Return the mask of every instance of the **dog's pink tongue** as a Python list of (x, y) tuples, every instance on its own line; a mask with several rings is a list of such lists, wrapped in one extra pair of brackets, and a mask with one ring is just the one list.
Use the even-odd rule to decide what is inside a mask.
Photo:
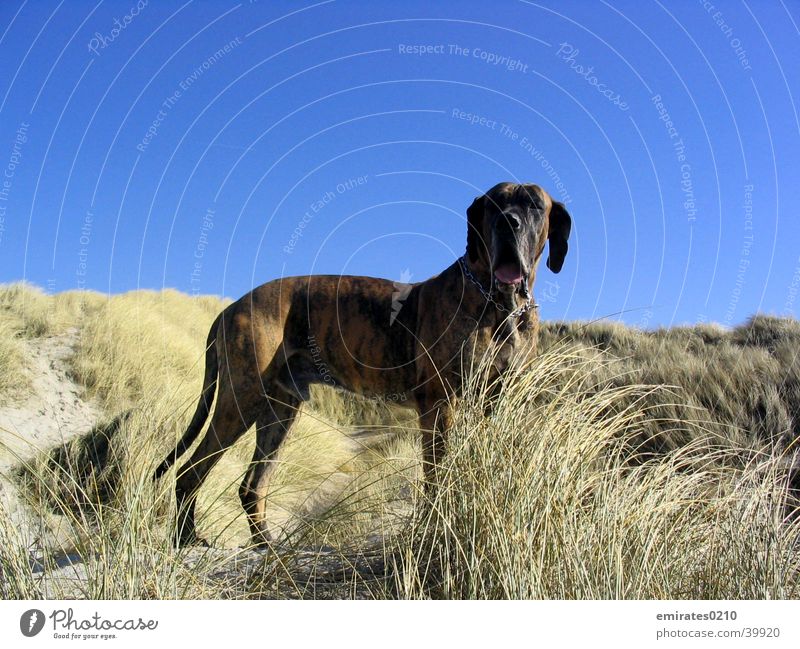
[(523, 278), (521, 270), (517, 264), (509, 263), (499, 266), (495, 271), (495, 277), (501, 282), (505, 284), (515, 284), (521, 282)]

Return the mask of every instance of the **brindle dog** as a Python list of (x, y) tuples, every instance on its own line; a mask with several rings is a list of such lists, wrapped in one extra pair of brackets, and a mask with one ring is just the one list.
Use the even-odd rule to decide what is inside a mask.
[(386, 397), (415, 407), (419, 414), (427, 484), (435, 484), (435, 467), (444, 454), (445, 435), (451, 420), (451, 398), (459, 394), (468, 357), (494, 346), (496, 371), (502, 372), (513, 352), (522, 346), (535, 347), (539, 316), (531, 294), (539, 261), (549, 240), (548, 269), (559, 273), (567, 251), (572, 220), (564, 207), (535, 184), (500, 183), (475, 200), (467, 211), (468, 230), (466, 255), (429, 280), (411, 285), (403, 300), (392, 281), (367, 277), (309, 276), (280, 279), (260, 286), (226, 308), (213, 323), (207, 341), (204, 385), (195, 414), (182, 439), (155, 472), (155, 478), (161, 477), (198, 436), (208, 416), (217, 391), (216, 406), (208, 431), (188, 462), (179, 470), (176, 487), (181, 542), (195, 541), (194, 513), (196, 492), (222, 454), (255, 423), (257, 440), (254, 456), (240, 489), (241, 502), (248, 516), (254, 542), (261, 544), (271, 540), (265, 521), (265, 499), (274, 457), (312, 383), (331, 383), (355, 393)]

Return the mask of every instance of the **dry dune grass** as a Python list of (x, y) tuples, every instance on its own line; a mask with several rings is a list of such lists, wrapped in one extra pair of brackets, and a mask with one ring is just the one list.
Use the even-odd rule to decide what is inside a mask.
[(19, 338), (34, 338), (61, 332), (70, 327), (77, 326), (86, 315), (95, 312), (106, 300), (102, 294), (90, 291), (68, 291), (51, 296), (44, 293), (40, 288), (25, 282), (0, 285), (0, 320)]
[(552, 323), (543, 330), (543, 347), (559, 342), (568, 344), (584, 357), (596, 356), (613, 362), (596, 364), (591, 370), (597, 384), (621, 386), (633, 383), (670, 386), (670, 397), (660, 393), (648, 399), (648, 422), (643, 429), (642, 445), (655, 451), (678, 448), (701, 437), (721, 445), (758, 449), (767, 444), (778, 450), (795, 448), (800, 431), (800, 324), (794, 320), (758, 316), (730, 332), (714, 325), (702, 325), (644, 332), (611, 323)]
[(85, 291), (70, 291), (49, 297), (40, 288), (24, 282), (9, 284), (0, 284), (0, 404), (22, 398), (30, 388), (30, 377), (25, 367), (26, 341), (44, 336), (60, 333), (71, 327), (79, 326), (85, 316), (100, 306), (105, 299), (101, 294)]
[[(495, 400), (478, 375), (459, 406), (439, 493), (431, 504), (421, 496), (416, 423), (407, 411), (321, 389), (303, 410), (280, 456), (269, 499), (269, 517), (282, 542), (232, 588), (207, 577), (217, 569), (218, 554), (209, 551), (189, 565), (186, 552), (175, 550), (171, 532), (173, 471), (157, 485), (150, 482), (152, 469), (172, 446), (190, 418), (200, 389), (205, 336), (224, 301), (169, 291), (141, 291), (110, 297), (46, 296), (25, 285), (0, 291), (0, 323), (13, 327), (18, 340), (71, 326), (80, 327), (80, 343), (72, 360), (75, 377), (101, 402), (108, 417), (92, 433), (38, 459), (22, 472), (34, 509), (57, 511), (69, 530), (64, 549), (87, 560), (79, 595), (92, 598), (321, 596), (320, 565), (336, 557), (336, 596), (498, 598), (675, 598), (798, 597), (798, 517), (792, 514), (799, 473), (795, 459), (800, 393), (800, 327), (796, 322), (761, 317), (731, 332), (708, 326), (643, 333), (611, 323), (546, 325), (542, 331), (543, 354), (520, 365)], [(253, 434), (247, 435), (224, 456), (199, 494), (198, 531), (215, 546), (233, 548), (249, 542), (236, 490), (252, 452)], [(0, 513), (0, 562), (4, 597), (42, 594), (28, 564), (26, 545), (37, 540), (16, 538)], [(353, 556), (370, 546), (379, 558), (364, 575)], [(314, 578), (297, 568), (311, 548), (325, 548), (312, 556)], [(28, 320), (19, 316), (22, 298), (31, 306)], [(494, 399), (490, 417), (485, 415), (488, 399)]]
[(468, 388), (468, 408), (461, 409), (452, 435), (443, 486), (427, 516), (418, 521), (414, 550), (405, 554), (402, 571), (408, 578), (401, 593), (404, 597), (581, 599), (586, 598), (797, 598), (799, 521), (786, 515), (795, 504), (788, 496), (789, 471), (768, 446), (753, 454), (703, 436), (655, 455), (642, 448), (643, 431), (654, 425), (650, 404), (669, 397), (663, 388), (632, 383), (624, 376), (625, 386), (597, 385), (598, 363), (571, 349), (558, 347), (521, 366), (507, 382), (490, 418), (480, 416), (489, 394), (479, 379)]
[(28, 384), (24, 364), (24, 348), (13, 327), (4, 320), (0, 320), (0, 404), (22, 391)]

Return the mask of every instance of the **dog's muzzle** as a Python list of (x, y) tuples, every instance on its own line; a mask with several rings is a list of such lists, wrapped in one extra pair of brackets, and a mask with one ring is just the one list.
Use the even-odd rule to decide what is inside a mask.
[(493, 288), (503, 293), (509, 294), (517, 292), (524, 296), (528, 296), (528, 286), (529, 272), (520, 260), (518, 253), (509, 246), (502, 247), (492, 263)]
[(522, 227), (522, 220), (512, 212), (503, 212), (495, 224), (494, 249), (496, 253), (492, 262), (492, 272), (494, 288), (504, 293), (512, 293), (517, 291), (524, 295), (527, 295), (527, 282), (529, 273), (521, 259), (518, 248), (518, 240)]

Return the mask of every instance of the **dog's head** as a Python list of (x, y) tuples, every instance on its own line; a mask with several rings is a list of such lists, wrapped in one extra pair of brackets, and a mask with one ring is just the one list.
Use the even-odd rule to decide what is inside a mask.
[(555, 201), (539, 186), (532, 184), (519, 184), (504, 182), (496, 185), (481, 196), (477, 197), (467, 211), (468, 221), (467, 255), (472, 264), (486, 267), (493, 278), (495, 287), (504, 292), (511, 293), (518, 291), (526, 293), (546, 244), (549, 240), (548, 268), (556, 274), (561, 270), (568, 248), (568, 239), (571, 228), (571, 218), (563, 204)]

